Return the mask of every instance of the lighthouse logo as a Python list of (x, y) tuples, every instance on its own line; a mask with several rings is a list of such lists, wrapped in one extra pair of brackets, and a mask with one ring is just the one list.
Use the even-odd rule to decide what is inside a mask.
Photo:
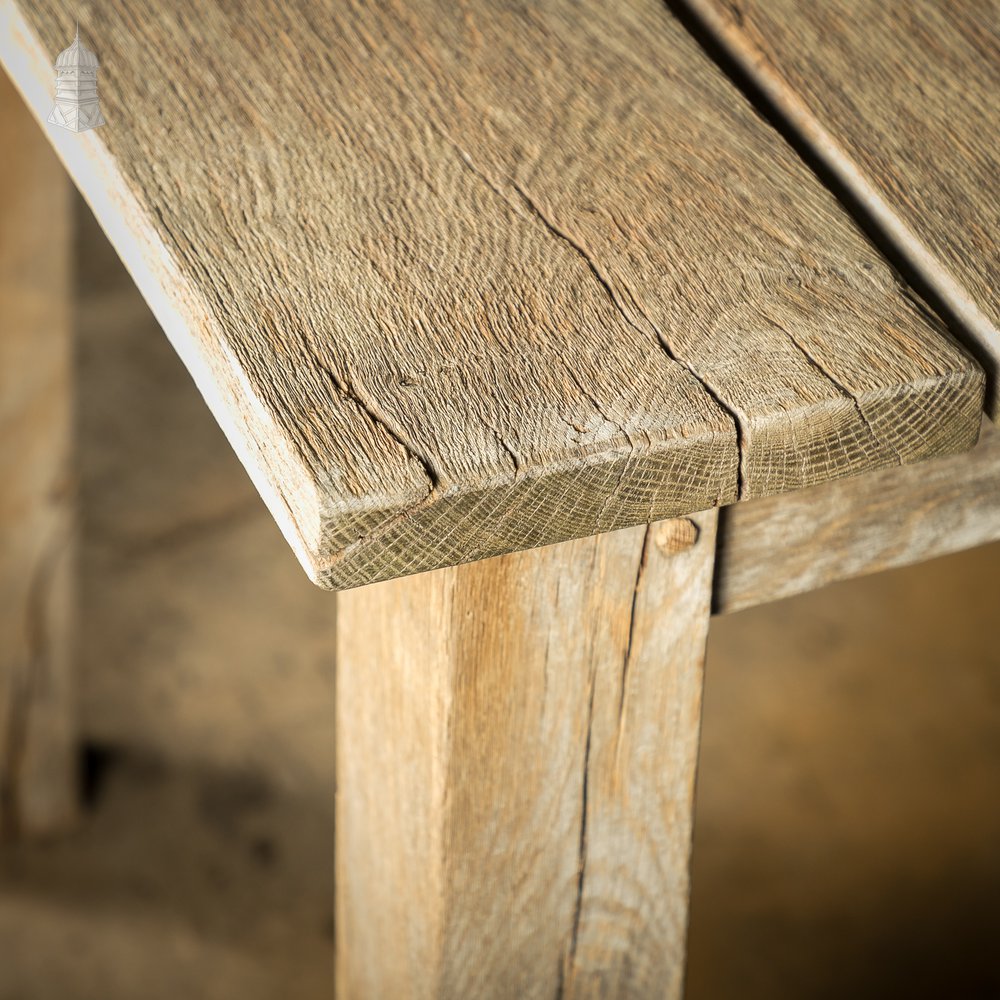
[(81, 43), (78, 24), (76, 36), (72, 44), (57, 56), (55, 65), (56, 73), (56, 94), (54, 106), (47, 121), (75, 132), (80, 132), (106, 124), (99, 106), (97, 87), (97, 75), (99, 64), (96, 54)]

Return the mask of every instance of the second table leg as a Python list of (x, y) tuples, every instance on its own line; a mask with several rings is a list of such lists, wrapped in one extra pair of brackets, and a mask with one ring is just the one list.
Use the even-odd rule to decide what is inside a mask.
[(52, 833), (67, 825), (75, 810), (76, 737), (73, 680), (73, 584), (74, 491), (71, 471), (73, 375), (71, 326), (70, 217), (70, 184), (52, 149), (7, 78), (0, 72), (0, 420), (0, 835)]

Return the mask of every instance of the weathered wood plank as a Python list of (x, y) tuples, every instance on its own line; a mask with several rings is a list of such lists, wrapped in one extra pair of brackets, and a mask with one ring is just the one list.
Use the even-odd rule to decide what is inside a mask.
[(717, 513), (663, 522), (391, 582), (338, 595), (336, 884), (337, 982), (343, 997), (450, 998), (679, 997), (686, 930), (692, 798)]
[(75, 708), (73, 696), (74, 488), (71, 472), (73, 384), (70, 301), (70, 186), (60, 165), (8, 79), (0, 73), (0, 320), (0, 835), (41, 834), (57, 831), (71, 820), (75, 806)]
[[(314, 580), (340, 588), (687, 512), (968, 447), (977, 434), (982, 375), (911, 298), (831, 196), (695, 44), (662, 3), (647, 0), (611, 5), (554, 0), (529, 8), (515, 3), (284, 5), (98, 0), (86, 10), (82, 33), (99, 51), (105, 128), (82, 136), (55, 136), (56, 145)], [(48, 112), (52, 57), (67, 41), (77, 10), (63, 0), (0, 1), (0, 54), (38, 114)]]
[(713, 605), (716, 612), (724, 613), (808, 591), (842, 579), (900, 567), (1000, 539), (1000, 433), (984, 423), (982, 439), (970, 453), (934, 460), (918, 467), (895, 468), (841, 482), (824, 484), (780, 497), (766, 498), (724, 509), (721, 519)]
[(905, 3), (862, 0), (804, 3), (794, 0), (684, 0), (842, 183), (951, 314), (990, 376), (988, 411), (996, 418), (1000, 413), (997, 379), (1000, 362), (1000, 256), (996, 235), (1000, 227), (1000, 152), (996, 138), (1000, 131), (1000, 5), (994, 0), (909, 0)]

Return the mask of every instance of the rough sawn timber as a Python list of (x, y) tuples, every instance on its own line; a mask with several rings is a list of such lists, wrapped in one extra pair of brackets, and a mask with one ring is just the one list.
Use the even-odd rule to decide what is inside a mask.
[(995, 0), (908, 0), (904, 4), (872, 0), (833, 0), (810, 4), (796, 0), (684, 0), (828, 168), (838, 177), (885, 236), (942, 303), (989, 375), (987, 410), (995, 419), (1000, 413), (997, 378), (1000, 365), (1000, 250), (996, 237), (1000, 227), (1000, 4)]
[(793, 494), (764, 498), (724, 509), (720, 522), (713, 604), (716, 613), (736, 611), (824, 586), (840, 580), (903, 566), (1000, 540), (1000, 432), (985, 420), (981, 438), (974, 450), (916, 466), (886, 469), (869, 475), (819, 485)]
[[(81, 34), (98, 50), (105, 129), (52, 139), (310, 574), (324, 586), (342, 588), (674, 515), (970, 447), (978, 431), (983, 375), (914, 300), (834, 200), (659, 2), (466, 3), (283, 5), (96, 0), (82, 13)], [(77, 8), (60, 0), (0, 1), (0, 54), (37, 116), (49, 111), (52, 57), (71, 39)]]
[(694, 784), (717, 511), (656, 523), (358, 589), (337, 597), (336, 971), (339, 997), (407, 1000), (541, 1000), (601, 997), (677, 1000), (683, 983)]

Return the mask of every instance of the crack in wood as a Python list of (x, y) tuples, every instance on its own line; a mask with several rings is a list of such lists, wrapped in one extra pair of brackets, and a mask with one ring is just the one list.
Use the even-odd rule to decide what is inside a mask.
[(876, 446), (884, 444), (892, 451), (899, 465), (905, 464), (903, 457), (894, 443), (890, 440), (883, 441), (876, 433), (869, 420), (862, 408), (856, 394), (829, 372), (808, 350), (793, 333), (766, 313), (762, 312), (765, 318), (777, 329), (784, 334), (809, 365), (823, 377), (846, 398), (850, 400), (859, 418), (872, 439)]
[[(674, 363), (683, 367), (699, 384), (704, 391), (733, 424), (737, 454), (736, 471), (736, 500), (744, 499), (745, 490), (745, 433), (742, 416), (692, 364), (678, 356), (661, 330), (629, 295), (638, 312), (649, 325), (660, 347)], [(622, 304), (609, 279), (605, 277), (583, 245), (550, 219), (526, 190), (514, 178), (506, 178), (522, 200), (523, 204), (551, 235), (571, 248), (583, 261), (594, 278), (602, 288), (612, 305), (627, 325), (643, 336), (647, 335), (630, 316)], [(477, 166), (466, 151), (438, 125), (429, 119), (435, 132), (453, 148), (461, 162), (483, 183), (509, 207), (516, 210), (516, 205), (495, 181)]]
[[(630, 294), (635, 309), (649, 325), (660, 347), (674, 363), (683, 367), (697, 382), (714, 403), (733, 423), (736, 440), (737, 456), (736, 474), (737, 500), (742, 499), (744, 494), (744, 435), (742, 419), (738, 411), (726, 401), (717, 388), (688, 361), (678, 356), (669, 341), (657, 326)], [(527, 206), (553, 236), (567, 244), (581, 257), (593, 276), (604, 290), (612, 305), (627, 324), (643, 336), (648, 335), (634, 321), (622, 304), (609, 279), (605, 277), (585, 247), (545, 215), (531, 196), (512, 178), (511, 183)]]
[(363, 396), (355, 385), (347, 379), (339, 377), (328, 365), (316, 357), (315, 362), (327, 377), (338, 394), (347, 399), (376, 427), (384, 432), (402, 449), (409, 459), (419, 465), (429, 483), (428, 497), (438, 491), (442, 484), (442, 476), (435, 467), (431, 459), (410, 442), (405, 435), (382, 415), (371, 400)]
[(645, 530), (634, 583), (630, 612), (628, 634), (622, 664), (615, 748), (615, 762), (617, 767), (624, 723), (626, 695), (635, 629), (638, 596), (647, 564), (653, 526), (648, 524)]
[(581, 810), (580, 833), (578, 845), (578, 878), (569, 945), (559, 983), (559, 996), (562, 996), (566, 978), (566, 971), (572, 974), (577, 949), (579, 932), (582, 917), (587, 855), (588, 790), (596, 676), (592, 670), (590, 678), (588, 705), (587, 729), (584, 752), (581, 794)]

